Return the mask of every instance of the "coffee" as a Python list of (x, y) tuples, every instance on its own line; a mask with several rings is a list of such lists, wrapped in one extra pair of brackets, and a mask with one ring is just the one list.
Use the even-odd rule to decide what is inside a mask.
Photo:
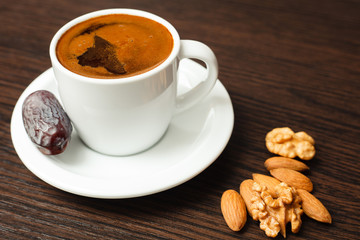
[(171, 52), (173, 48), (173, 39), (168, 29), (161, 24), (150, 19), (142, 17), (124, 14), (111, 14), (90, 19), (75, 25), (63, 34), (56, 47), (56, 54), (59, 61), (64, 67), (73, 72), (85, 76), (95, 78), (120, 78), (134, 76), (149, 71), (164, 62)]

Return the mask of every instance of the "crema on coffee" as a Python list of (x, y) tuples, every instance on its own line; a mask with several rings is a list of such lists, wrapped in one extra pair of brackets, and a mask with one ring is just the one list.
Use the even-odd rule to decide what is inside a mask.
[(69, 29), (62, 35), (57, 44), (56, 51), (57, 58), (64, 67), (73, 72), (85, 76), (95, 78), (122, 78), (137, 75), (149, 71), (164, 62), (171, 52), (173, 48), (173, 39), (171, 34), (168, 29), (158, 22), (142, 17), (124, 14), (112, 14), (93, 18), (80, 23)]

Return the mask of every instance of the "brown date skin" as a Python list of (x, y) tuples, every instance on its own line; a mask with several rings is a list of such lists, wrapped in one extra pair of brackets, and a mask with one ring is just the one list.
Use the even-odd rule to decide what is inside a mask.
[(71, 137), (72, 129), (71, 121), (55, 96), (51, 92), (44, 90), (40, 90), (30, 94), (25, 100), (22, 107), (22, 116), (25, 129), (32, 142), (34, 143), (43, 154), (50, 155), (54, 155), (62, 153), (65, 149)]

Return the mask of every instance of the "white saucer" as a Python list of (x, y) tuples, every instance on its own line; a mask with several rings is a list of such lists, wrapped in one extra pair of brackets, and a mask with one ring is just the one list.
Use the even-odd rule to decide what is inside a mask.
[[(79, 138), (75, 130), (72, 139), (65, 152), (59, 155), (49, 156), (41, 154), (28, 137), (23, 126), (22, 117), (22, 104), (24, 100), (31, 92), (42, 89), (51, 91), (58, 96), (52, 69), (48, 69), (31, 83), (20, 97), (14, 109), (11, 122), (11, 133), (13, 144), (17, 153), (27, 168), (42, 180), (55, 187), (74, 194), (98, 198), (127, 198), (147, 195), (163, 191), (184, 183), (200, 173), (218, 158), (228, 142), (233, 129), (234, 119), (233, 107), (229, 96), (226, 90), (219, 80), (210, 94), (200, 103), (194, 107), (174, 117), (164, 137), (152, 148), (139, 154), (125, 157), (117, 157), (102, 155), (86, 147)], [(193, 61), (185, 59), (181, 61), (179, 69), (181, 78), (185, 83), (179, 91), (183, 92), (190, 86), (197, 83), (190, 82), (190, 79), (199, 79), (205, 72), (204, 68)]]

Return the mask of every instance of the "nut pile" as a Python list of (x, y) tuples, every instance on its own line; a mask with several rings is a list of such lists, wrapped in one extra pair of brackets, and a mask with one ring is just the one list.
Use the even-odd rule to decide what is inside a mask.
[(260, 227), (268, 237), (276, 237), (280, 231), (282, 237), (286, 238), (286, 224), (291, 223), (291, 232), (296, 233), (300, 230), (302, 223), (301, 217), (303, 213), (315, 220), (326, 223), (332, 223), (331, 216), (326, 208), (315, 196), (310, 193), (313, 189), (313, 185), (310, 179), (301, 172), (310, 169), (307, 165), (300, 161), (293, 159), (297, 156), (303, 160), (309, 160), (313, 158), (315, 154), (314, 142), (313, 138), (304, 132), (299, 132), (295, 133), (289, 128), (275, 128), (266, 135), (266, 145), (269, 151), (281, 155), (267, 159), (264, 163), (265, 168), (270, 172), (271, 176), (256, 173), (252, 174), (252, 179), (246, 179), (240, 185), (240, 194), (234, 190), (228, 190), (223, 193), (221, 200), (221, 211), (228, 226), (234, 231), (241, 231), (247, 220), (246, 208), (250, 216), (255, 220), (260, 222)]

